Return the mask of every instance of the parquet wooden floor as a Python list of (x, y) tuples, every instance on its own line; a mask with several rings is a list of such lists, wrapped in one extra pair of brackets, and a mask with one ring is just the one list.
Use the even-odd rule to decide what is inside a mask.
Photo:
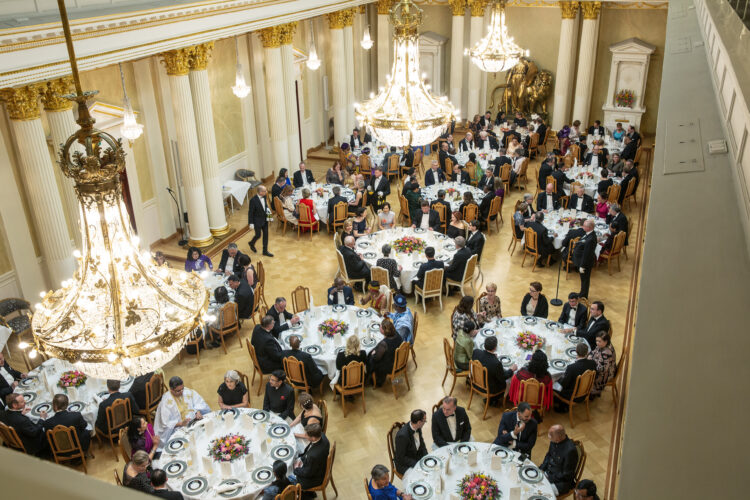
[[(444, 300), (442, 312), (437, 303), (429, 304), (427, 314), (420, 313), (419, 335), (415, 346), (419, 369), (409, 363), (410, 392), (399, 386), (399, 399), (395, 400), (389, 387), (366, 390), (367, 413), (363, 414), (359, 402), (350, 409), (347, 418), (343, 418), (340, 404), (326, 386), (324, 396), (330, 412), (329, 439), (337, 442), (337, 455), (333, 473), (341, 499), (365, 499), (362, 482), (374, 464), (387, 464), (386, 433), (394, 421), (406, 421), (414, 408), (428, 410), (450, 389), (450, 379), (441, 387), (445, 367), (441, 339), (450, 336), (449, 316), (459, 298), (457, 294)], [(316, 304), (322, 304), (337, 267), (331, 236), (324, 231), (298, 240), (296, 234), (288, 232), (285, 237), (273, 227), (270, 236), (270, 250), (276, 257), (262, 259), (267, 271), (267, 301), (277, 296), (287, 296), (300, 283), (310, 288)], [(532, 273), (530, 264), (520, 268), (522, 255), (517, 249), (512, 257), (507, 250), (512, 222), (512, 207), (524, 192), (514, 189), (505, 200), (503, 212), (505, 223), (498, 234), (494, 232), (487, 238), (483, 259), (484, 284), (491, 280), (498, 284), (504, 315), (519, 315), (521, 301), (530, 281), (540, 281), (548, 298), (554, 298), (558, 267), (539, 269)], [(562, 423), (571, 437), (584, 441), (588, 457), (584, 476), (603, 486), (607, 463), (614, 409), (611, 392), (607, 389), (602, 398), (591, 403), (591, 421), (585, 422), (585, 409), (578, 408), (575, 415), (576, 427), (570, 430), (567, 415), (547, 414), (542, 427), (545, 431), (551, 424)], [(252, 368), (246, 349), (239, 349), (236, 339), (230, 339), (228, 356), (218, 349), (202, 352), (200, 366), (192, 356), (186, 356), (180, 365), (175, 359), (165, 367), (166, 376), (180, 375), (188, 386), (201, 393), (213, 408), (218, 408), (216, 390), (226, 370), (232, 368), (251, 374)], [(622, 260), (622, 271), (609, 276), (605, 267), (593, 273), (590, 296), (592, 300), (602, 300), (606, 306), (605, 314), (613, 324), (615, 346), (620, 354), (633, 261)], [(481, 421), (481, 405), (474, 401), (469, 411), (475, 440), (490, 441), (495, 437), (501, 409), (490, 409), (487, 420)], [(109, 482), (113, 481), (113, 468), (122, 469), (122, 462), (114, 463), (110, 449), (95, 447), (96, 459), (90, 461), (89, 473)], [(578, 275), (571, 275), (570, 279), (561, 278), (559, 295), (564, 301), (568, 293), (579, 289)], [(540, 464), (548, 447), (547, 435), (538, 439), (531, 459)], [(321, 180), (330, 163), (312, 159), (307, 166)], [(463, 407), (467, 404), (468, 391), (460, 380), (454, 393)], [(231, 223), (237, 227), (246, 224), (246, 206), (231, 216)], [(238, 242), (241, 251), (249, 253), (248, 236)], [(550, 317), (558, 318), (561, 308), (550, 306)], [(250, 335), (252, 324), (246, 324), (241, 334), (243, 339)], [(536, 159), (529, 170), (529, 179), (536, 179)], [(263, 403), (252, 391), (251, 405), (257, 407)], [(429, 449), (431, 442), (429, 422), (424, 435)], [(636, 206), (626, 212), (629, 217), (637, 217)], [(396, 196), (391, 194), (391, 205), (398, 208)], [(409, 306), (414, 308), (414, 298), (409, 296)], [(250, 253), (254, 263), (260, 255)], [(634, 219), (634, 232), (640, 221)], [(535, 186), (529, 185), (528, 190), (533, 193)], [(638, 242), (631, 238), (631, 248)], [(395, 181), (391, 191), (396, 192)]]

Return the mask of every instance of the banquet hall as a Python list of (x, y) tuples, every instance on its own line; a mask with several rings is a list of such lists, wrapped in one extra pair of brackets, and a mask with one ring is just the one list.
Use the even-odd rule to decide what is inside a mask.
[[(738, 313), (750, 299), (750, 183), (750, 63), (750, 3), (746, 0), (206, 0), (193, 2), (126, 0), (0, 1), (0, 474), (4, 498), (171, 498), (479, 500), (520, 499), (742, 498), (749, 440), (739, 421), (749, 410), (746, 323)], [(721, 426), (705, 439), (690, 439), (705, 426), (707, 412)]]

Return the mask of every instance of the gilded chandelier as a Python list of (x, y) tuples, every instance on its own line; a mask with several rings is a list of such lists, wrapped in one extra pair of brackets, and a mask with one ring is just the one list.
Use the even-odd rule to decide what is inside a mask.
[(31, 323), (35, 345), (29, 356), (35, 357), (38, 352), (74, 363), (77, 368), (90, 376), (114, 379), (146, 373), (164, 365), (180, 351), (188, 334), (198, 326), (207, 309), (208, 293), (198, 276), (154, 264), (148, 252), (139, 253), (137, 237), (133, 235), (122, 195), (120, 175), (126, 164), (120, 140), (93, 127), (94, 123), (85, 102), (97, 92), (82, 92), (63, 0), (58, 1), (77, 94), (64, 97), (77, 102), (79, 130), (66, 141), (59, 154), (59, 164), (64, 174), (73, 179), (80, 206), (80, 226), (82, 234), (82, 252), (75, 251), (79, 267), (72, 278), (63, 282), (60, 289), (43, 293)]
[(419, 62), (418, 28), (422, 20), (422, 10), (410, 0), (401, 0), (390, 11), (390, 21), (394, 28), (394, 62), (385, 87), (377, 96), (356, 106), (356, 118), (377, 140), (392, 146), (428, 144), (441, 135), (457, 113), (446, 97), (437, 97), (432, 95), (420, 75)]
[(529, 53), (521, 49), (508, 34), (505, 22), (505, 0), (494, 0), (492, 8), (490, 23), (487, 35), (483, 38), (471, 49), (466, 49), (466, 54), (470, 56), (472, 62), (484, 72), (504, 72), (515, 66), (523, 55), (528, 57)]

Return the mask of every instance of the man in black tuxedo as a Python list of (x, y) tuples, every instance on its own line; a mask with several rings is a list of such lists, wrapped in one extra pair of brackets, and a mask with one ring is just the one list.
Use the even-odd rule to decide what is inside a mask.
[(520, 112), (515, 113), (515, 117), (513, 122), (516, 126), (521, 127), (526, 127), (527, 125), (527, 121)]
[(272, 334), (275, 322), (269, 314), (261, 320), (260, 324), (255, 326), (251, 336), (251, 343), (255, 350), (258, 362), (263, 373), (270, 373), (275, 370), (283, 370), (281, 347)]
[(235, 293), (234, 299), (237, 304), (238, 312), (238, 317), (241, 319), (247, 319), (251, 317), (253, 313), (254, 299), (254, 292), (253, 290), (246, 281), (242, 280), (236, 275), (231, 275), (228, 279), (227, 283), (229, 287), (233, 289)]
[(13, 369), (6, 361), (2, 352), (0, 352), (0, 397), (3, 401), (8, 394), (12, 393), (18, 384), (19, 380), (26, 378), (26, 374)]
[(52, 407), (55, 414), (41, 423), (45, 431), (54, 429), (55, 426), (60, 425), (67, 427), (73, 427), (78, 437), (82, 449), (85, 453), (88, 449), (90, 445), (91, 433), (87, 429), (87, 424), (80, 412), (71, 412), (67, 410), (69, 403), (69, 399), (67, 395), (63, 394), (56, 394), (53, 398), (52, 403)]
[(489, 128), (493, 126), (493, 122), (491, 113), (490, 111), (486, 111), (484, 115), (480, 118), (480, 123), (479, 121), (480, 128)]
[(311, 355), (299, 349), (300, 347), (301, 341), (299, 336), (292, 336), (289, 341), (290, 349), (282, 351), (282, 360), (285, 358), (290, 357), (302, 362), (304, 366), (305, 375), (308, 383), (312, 388), (320, 386), (324, 376), (322, 372), (313, 359)]
[(279, 339), (280, 337), (280, 333), (290, 328), (290, 325), (295, 325), (300, 321), (298, 316), (291, 313), (286, 309), (287, 305), (287, 300), (283, 297), (277, 297), (267, 313), (274, 321), (274, 326), (271, 332), (274, 338)]
[(614, 227), (616, 231), (615, 235), (620, 232), (626, 232), (625, 245), (628, 245), (628, 220), (624, 213), (622, 213), (620, 205), (617, 203), (612, 203), (609, 208), (609, 212), (606, 218), (607, 223), (612, 227)]
[(433, 201), (430, 205), (431, 208), (436, 211), (439, 210), (435, 207), (438, 205), (441, 205), (445, 207), (446, 224), (450, 218), (450, 214), (452, 213), (451, 205), (445, 201), (446, 192), (442, 189), (440, 189), (437, 194), (437, 199)]
[(181, 492), (177, 491), (169, 490), (167, 486), (167, 476), (164, 470), (160, 469), (154, 469), (151, 473), (150, 481), (154, 490), (152, 495), (169, 500), (183, 500), (183, 496)]
[(425, 186), (429, 186), (441, 182), (445, 182), (446, 179), (444, 171), (441, 169), (439, 164), (437, 160), (432, 160), (431, 164), (430, 169), (425, 172), (424, 181)]
[(404, 146), (404, 151), (402, 155), (402, 159), (403, 163), (407, 170), (413, 169), (414, 165), (414, 149), (409, 145)]
[(457, 406), (457, 398), (448, 396), (443, 399), (441, 407), (436, 410), (432, 416), (431, 428), (433, 441), (435, 448), (445, 446), (451, 443), (466, 442), (471, 441), (471, 425), (467, 414), (464, 408)]
[[(552, 390), (563, 398), (569, 400), (573, 393), (578, 376), (582, 375), (585, 371), (590, 370), (596, 371), (596, 364), (592, 359), (587, 359), (587, 355), (589, 351), (589, 346), (585, 343), (578, 343), (575, 348), (577, 356), (576, 361), (568, 365), (562, 377), (559, 381), (559, 389)], [(555, 411), (568, 411), (567, 405), (563, 404), (556, 404)], [(593, 304), (592, 306), (592, 314), (593, 312)], [(558, 387), (556, 383), (554, 387)]]
[(273, 412), (283, 419), (294, 419), (295, 391), (291, 386), (285, 383), (286, 374), (282, 369), (272, 370), (272, 372), (266, 387), (263, 404), (263, 410)]
[(450, 155), (449, 150), (449, 146), (447, 142), (443, 142), (440, 147), (441, 147), (438, 158), (441, 169), (446, 173), (446, 158), (450, 158), (453, 165), (459, 164), (454, 155)]
[(147, 405), (146, 396), (146, 386), (150, 380), (154, 373), (155, 372), (149, 372), (145, 374), (135, 377), (129, 392), (133, 395), (137, 404), (140, 409), (145, 409)]
[(506, 146), (511, 142), (513, 137), (515, 137), (519, 143), (523, 141), (521, 135), (517, 130), (517, 126), (515, 123), (510, 126), (510, 130), (504, 134), (503, 140)]
[(604, 136), (605, 130), (604, 132), (604, 128), (601, 124), (600, 120), (595, 120), (594, 125), (590, 126), (588, 130), (588, 135), (594, 136), (596, 135), (600, 136)]
[(568, 301), (563, 307), (562, 311), (558, 320), (561, 324), (572, 326), (574, 331), (585, 327), (587, 322), (587, 307), (579, 302), (579, 295), (575, 292), (571, 292), (568, 296)]
[(283, 176), (279, 176), (276, 180), (271, 189), (272, 198), (272, 202), (276, 197), (280, 196), (286, 184), (286, 178)]
[[(496, 353), (498, 342), (497, 337), (492, 336), (485, 338), (483, 350), (474, 349), (472, 356), (472, 360), (478, 360), (487, 370), (487, 379), (490, 391), (492, 394), (505, 392), (506, 384), (506, 380), (511, 378), (518, 367), (514, 362), (508, 370), (503, 368), (502, 363), (500, 362)], [(502, 399), (502, 393), (499, 397), (495, 397), (491, 400), (491, 404), (499, 403)]]
[[(324, 480), (327, 468), (327, 461), (330, 450), (330, 444), (328, 439), (323, 433), (319, 423), (315, 422), (307, 425), (304, 430), (310, 442), (294, 464), (294, 474), (303, 490), (315, 487), (321, 485)], [(303, 492), (302, 498), (315, 498), (315, 493), (307, 493)]]
[(312, 172), (306, 169), (306, 166), (304, 162), (300, 162), (298, 171), (294, 172), (293, 177), (293, 184), (295, 188), (299, 188), (307, 184), (311, 184), (315, 181)]
[(593, 215), (595, 208), (593, 198), (586, 194), (583, 185), (578, 185), (575, 192), (571, 197), (568, 206), (568, 210), (576, 210), (586, 212)]
[(470, 151), (476, 148), (476, 144), (474, 140), (473, 134), (471, 132), (467, 132), (464, 139), (462, 139), (459, 143), (458, 151)]
[(558, 198), (565, 195), (564, 188), (565, 183), (571, 184), (575, 181), (567, 176), (564, 169), (560, 165), (556, 165), (552, 173), (552, 177), (556, 179), (556, 183), (557, 191)]
[(546, 144), (544, 142), (545, 140), (547, 129), (547, 127), (541, 119), (537, 119), (537, 127), (535, 131), (537, 133), (539, 137), (538, 142), (539, 140), (539, 146), (542, 146)]
[(351, 287), (345, 285), (345, 281), (341, 277), (337, 277), (334, 281), (333, 286), (328, 289), (327, 294), (328, 299), (327, 304), (330, 305), (342, 304), (349, 305), (355, 305), (353, 291)]
[(434, 247), (429, 246), (425, 248), (425, 256), (427, 261), (422, 263), (419, 268), (416, 277), (412, 280), (413, 285), (423, 288), (425, 276), (428, 271), (435, 269), (444, 269), (444, 262), (435, 260), (435, 251)]
[(635, 188), (637, 188), (638, 182), (638, 173), (632, 161), (628, 160), (625, 164), (623, 171), (624, 176), (620, 184), (620, 194), (618, 200), (608, 200), (611, 202), (616, 202), (622, 205), (624, 201), (627, 190), (631, 182), (635, 182)]
[(611, 326), (610, 322), (603, 314), (605, 306), (601, 301), (594, 301), (591, 305), (591, 314), (590, 318), (577, 328), (569, 328), (564, 330), (565, 333), (570, 333), (575, 331), (576, 335), (586, 339), (591, 349), (595, 348), (595, 342), (597, 334), (601, 332), (608, 332)]
[[(397, 148), (395, 146), (391, 146), (389, 150), (384, 156), (381, 166), (384, 171), (387, 171), (388, 169), (389, 160), (391, 156), (399, 156), (397, 152)], [(399, 157), (399, 161), (400, 163), (400, 159)]]
[(537, 196), (536, 205), (537, 211), (550, 210), (556, 210), (560, 208), (560, 202), (557, 193), (554, 192), (554, 184), (550, 183), (545, 186), (545, 191), (541, 193)]
[(139, 412), (139, 408), (132, 394), (128, 392), (120, 392), (121, 380), (107, 380), (106, 384), (109, 396), (99, 403), (97, 417), (95, 423), (95, 427), (102, 432), (106, 434), (107, 432), (107, 422), (106, 409), (110, 407), (116, 401), (122, 399), (129, 399), (130, 401), (132, 414), (134, 415)]
[(507, 149), (501, 146), (498, 150), (498, 156), (494, 159), (489, 162), (493, 167), (493, 177), (500, 177), (501, 169), (503, 165), (508, 164), (512, 165), (512, 161), (510, 157), (506, 153)]
[(494, 194), (495, 187), (495, 183), (494, 174), (492, 169), (489, 168), (485, 170), (485, 175), (480, 178), (477, 185), (477, 189), (482, 189), (486, 186), (489, 186)]
[(457, 250), (453, 257), (445, 269), (444, 277), (444, 281), (448, 279), (455, 281), (461, 281), (468, 261), (472, 256), (472, 251), (465, 247), (466, 241), (463, 236), (459, 236), (454, 239)]
[(332, 189), (333, 196), (328, 200), (327, 210), (328, 214), (328, 223), (332, 224), (334, 217), (334, 209), (337, 203), (343, 202), (348, 205), (348, 200), (344, 197), (340, 195), (341, 191), (341, 186), (334, 186)]
[(243, 254), (239, 251), (236, 243), (229, 243), (226, 249), (223, 250), (220, 262), (217, 271), (228, 275), (231, 274), (241, 275), (243, 269), (239, 262), (240, 258)]
[(347, 274), (348, 277), (354, 279), (368, 279), (370, 275), (370, 267), (354, 249), (355, 240), (353, 236), (345, 236), (344, 243), (338, 250), (342, 253)]
[(578, 462), (578, 452), (574, 442), (566, 435), (564, 428), (560, 425), (552, 425), (548, 432), (548, 436), (550, 443), (548, 451), (540, 467), (551, 484), (553, 488), (553, 493), (557, 496), (563, 495), (573, 488), (575, 481), (575, 473)]
[(605, 154), (601, 151), (599, 145), (594, 145), (592, 149), (586, 156), (584, 160), (584, 165), (590, 167), (601, 168), (606, 166), (606, 158)]
[(598, 183), (597, 188), (597, 192), (601, 195), (607, 196), (608, 188), (614, 184), (614, 180), (610, 177), (611, 173), (607, 168), (602, 168), (600, 174), (601, 179)]
[(268, 250), (268, 222), (267, 217), (271, 213), (270, 209), (267, 205), (266, 200), (267, 189), (261, 184), (257, 189), (257, 195), (251, 199), (249, 203), (248, 220), (249, 227), (255, 231), (255, 236), (249, 243), (251, 250), (256, 253), (255, 243), (262, 235), (263, 255), (272, 257), (274, 256)]
[(425, 200), (420, 201), (421, 211), (412, 216), (412, 228), (417, 228), (430, 229), (435, 231), (439, 231), (441, 226), (439, 215), (435, 210), (431, 209), (429, 202)]
[(530, 228), (537, 234), (537, 241), (538, 251), (540, 255), (537, 267), (544, 267), (548, 256), (552, 255), (555, 252), (553, 240), (547, 233), (547, 229), (543, 224), (544, 216), (544, 212), (536, 212), (526, 224), (526, 228)]
[(466, 243), (466, 247), (471, 251), (472, 255), (478, 255), (478, 262), (481, 261), (481, 257), (485, 241), (485, 237), (479, 229), (479, 221), (474, 220), (474, 221), (469, 222), (469, 234)]
[(625, 145), (620, 155), (623, 160), (634, 160), (635, 156), (640, 140), (640, 135), (636, 132), (634, 126), (629, 126), (626, 134), (623, 139)]
[[(48, 451), (48, 442), (45, 436), (43, 426), (39, 423), (35, 423), (26, 415), (30, 410), (26, 405), (24, 397), (19, 393), (11, 393), (6, 396), (5, 401), (7, 407), (6, 411), (3, 415), (3, 420), (5, 424), (15, 429), (24, 446), (26, 453), (38, 456), (44, 454)], [(47, 412), (39, 412), (42, 420), (47, 418)]]
[(467, 172), (463, 170), (463, 166), (462, 166), (457, 163), (453, 164), (453, 173), (451, 177), (451, 181), (463, 184), (470, 184), (470, 176)]
[(591, 271), (596, 261), (596, 253), (597, 237), (594, 231), (594, 221), (589, 219), (584, 222), (583, 227), (585, 233), (574, 247), (572, 259), (574, 265), (578, 268), (581, 284), (581, 289), (578, 296), (587, 298), (589, 290)]
[(489, 215), (490, 210), (492, 201), (495, 197), (495, 193), (492, 185), (488, 184), (484, 184), (482, 188), (484, 195), (479, 205), (479, 214), (482, 220), (486, 220)]
[(353, 150), (357, 148), (361, 148), (363, 144), (364, 144), (359, 135), (359, 130), (358, 128), (354, 128), (349, 141), (350, 148)]
[(489, 135), (487, 131), (482, 131), (479, 133), (479, 137), (476, 144), (478, 149), (487, 149), (498, 150), (499, 144), (496, 138), (490, 135)]
[(537, 438), (537, 429), (538, 425), (536, 421), (533, 417), (533, 413), (530, 405), (526, 402), (520, 402), (516, 411), (508, 411), (504, 412), (501, 418), (497, 434), (493, 444), (504, 446), (526, 454), (530, 457)]
[(427, 453), (427, 451), (422, 434), (422, 429), (426, 421), (426, 413), (422, 410), (415, 410), (411, 413), (410, 422), (405, 423), (397, 433), (395, 437), (394, 463), (397, 471), (402, 474), (418, 463)]
[(540, 165), (538, 173), (538, 187), (540, 191), (546, 188), (547, 182), (547, 177), (552, 175), (554, 169), (555, 161), (554, 155), (550, 152)]
[(390, 193), (390, 184), (388, 178), (383, 175), (383, 169), (375, 167), (372, 171), (372, 175), (369, 180), (368, 188), (368, 192), (373, 193), (368, 196), (368, 202), (377, 210), (381, 208), (385, 202), (387, 197)]

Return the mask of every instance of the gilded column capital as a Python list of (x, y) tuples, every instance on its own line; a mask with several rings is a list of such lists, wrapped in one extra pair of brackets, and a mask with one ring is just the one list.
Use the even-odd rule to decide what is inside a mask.
[(358, 7), (358, 12), (361, 14), (366, 14), (366, 4), (363, 4)]
[(43, 106), (45, 110), (54, 112), (72, 109), (73, 105), (72, 101), (63, 97), (63, 95), (74, 93), (73, 81), (72, 76), (67, 76), (49, 81), (40, 89)]
[(212, 41), (190, 47), (190, 53), (188, 59), (188, 65), (190, 70), (206, 70), (208, 62), (214, 47), (214, 42)]
[(467, 0), (449, 0), (449, 3), (453, 16), (464, 16), (467, 2)]
[(560, 1), (559, 4), (561, 9), (561, 13), (562, 19), (575, 19), (578, 11), (579, 3), (578, 1)]
[(595, 1), (593, 2), (581, 2), (581, 6), (583, 13), (584, 19), (594, 20), (598, 19), (602, 4), (600, 1)]
[(378, 0), (377, 5), (378, 14), (381, 15), (387, 15), (389, 14), (391, 9), (394, 2), (394, 0)]
[(354, 7), (350, 9), (345, 9), (341, 12), (343, 12), (344, 20), (344, 27), (349, 27), (353, 26), (354, 22), (354, 15), (356, 11)]
[(298, 24), (297, 22), (293, 22), (281, 25), (280, 24), (281, 29), (280, 40), (281, 45), (288, 45), (293, 43), (293, 40)]
[(0, 91), (0, 95), (5, 102), (8, 113), (11, 119), (21, 121), (32, 120), (40, 118), (40, 110), (38, 100), (40, 94), (43, 90), (45, 84), (31, 84), (26, 86), (13, 88), (7, 88)]
[(283, 29), (283, 25), (280, 25), (262, 29), (259, 34), (264, 48), (276, 48), (280, 47), (284, 28)]
[(168, 76), (182, 76), (188, 74), (190, 67), (189, 61), (191, 56), (192, 47), (187, 47), (163, 52), (160, 55), (162, 59), (161, 62), (165, 65)]
[(346, 23), (346, 10), (339, 11), (333, 12), (327, 14), (327, 17), (330, 29), (343, 29)]
[(471, 17), (484, 17), (485, 7), (487, 6), (488, 0), (468, 0), (468, 5), (471, 11)]

